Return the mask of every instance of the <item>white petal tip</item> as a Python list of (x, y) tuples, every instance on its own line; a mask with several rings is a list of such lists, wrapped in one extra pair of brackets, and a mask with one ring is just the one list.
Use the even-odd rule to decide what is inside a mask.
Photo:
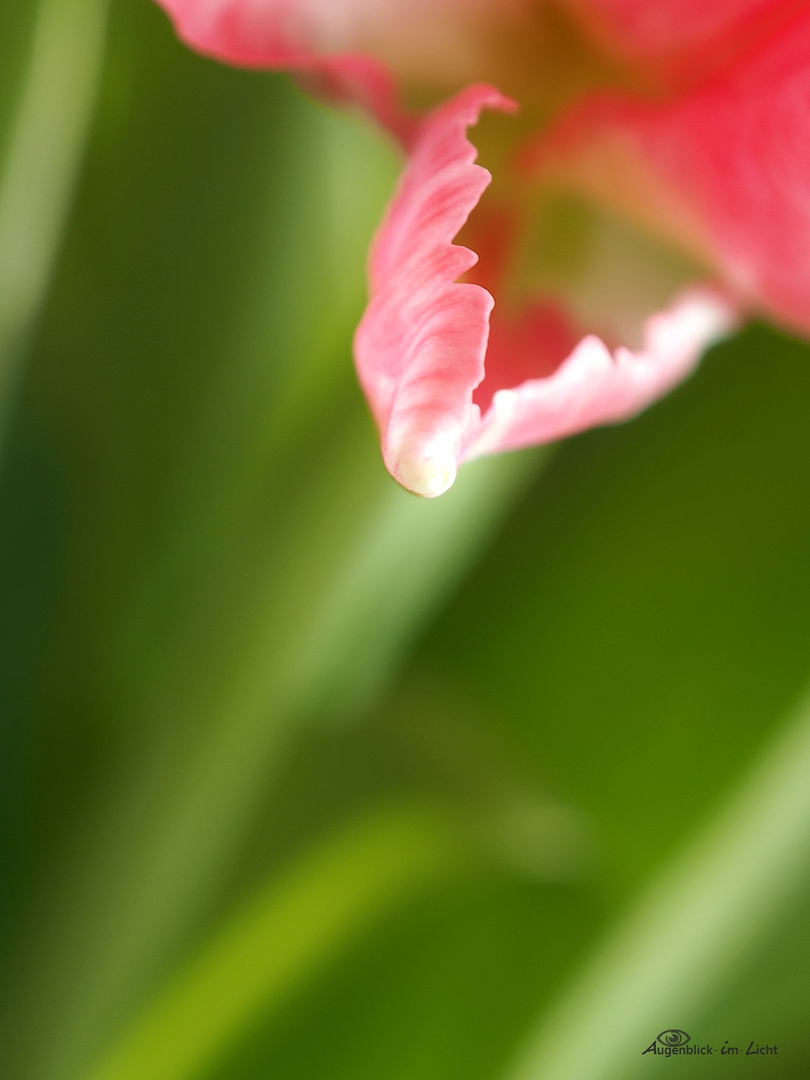
[(428, 498), (436, 497), (446, 492), (453, 484), (456, 478), (457, 468), (455, 457), (445, 454), (417, 458), (404, 456), (400, 459), (397, 467), (393, 474), (400, 484), (413, 493)]

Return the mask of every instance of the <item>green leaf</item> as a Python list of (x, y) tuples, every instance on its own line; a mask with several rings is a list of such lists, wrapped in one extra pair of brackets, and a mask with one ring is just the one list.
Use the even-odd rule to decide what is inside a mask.
[(208, 942), (187, 968), (149, 1006), (88, 1075), (93, 1080), (190, 1080), (211, 1066), (253, 1022), (256, 1015), (272, 1013), (285, 999), (395, 906), (399, 906), (428, 885), (457, 872), (467, 861), (465, 845), (445, 820), (422, 807), (375, 808), (368, 818), (352, 823), (307, 852), (283, 874), (276, 876)]
[(47, 291), (69, 213), (92, 116), (101, 65), (107, 9), (107, 0), (42, 0), (38, 6), (31, 51), (0, 171), (0, 420), (4, 425), (9, 406), (7, 399), (13, 387), (24, 344)]
[[(699, 1035), (699, 1018), (711, 996), (738, 977), (744, 958), (805, 883), (810, 865), (810, 706), (807, 702), (773, 747), (765, 752), (751, 775), (708, 821), (684, 852), (670, 862), (629, 909), (542, 1022), (521, 1064), (507, 1074), (509, 1080), (608, 1080), (646, 1075), (650, 1065), (639, 1057), (661, 1032), (675, 1027), (692, 1033), (696, 1043), (717, 1042), (718, 1057), (723, 1040)], [(777, 1031), (759, 1029), (758, 1042), (784, 1042)]]

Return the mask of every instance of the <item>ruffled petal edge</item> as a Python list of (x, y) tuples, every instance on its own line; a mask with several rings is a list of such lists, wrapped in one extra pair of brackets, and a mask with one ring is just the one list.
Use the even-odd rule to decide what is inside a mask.
[(471, 432), (462, 452), (463, 460), (527, 446), (552, 442), (593, 427), (621, 422), (634, 417), (692, 373), (705, 350), (738, 327), (739, 315), (733, 302), (722, 292), (708, 287), (695, 287), (681, 294), (668, 309), (653, 315), (646, 321), (643, 346), (635, 351), (621, 346), (612, 351), (597, 336), (587, 335), (551, 376), (527, 380), (513, 389), (498, 389), (476, 432)]
[(480, 421), (480, 412), (471, 400), (474, 389), (482, 381), (493, 299), (483, 287), (457, 280), (478, 261), (476, 253), (452, 242), (492, 178), (487, 170), (475, 164), (476, 150), (465, 134), (469, 126), (476, 123), (484, 107), (512, 112), (517, 107), (492, 86), (477, 83), (443, 104), (422, 122), (405, 171), (374, 242), (370, 262), (370, 301), (354, 338), (357, 373), (380, 431), (384, 463), (393, 477), (410, 491), (430, 498), (444, 493), (453, 483), (461, 450), (471, 424)]

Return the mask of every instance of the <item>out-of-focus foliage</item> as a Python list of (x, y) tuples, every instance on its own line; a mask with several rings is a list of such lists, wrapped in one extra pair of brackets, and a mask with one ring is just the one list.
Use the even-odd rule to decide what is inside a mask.
[[(633, 424), (577, 438), (546, 457), (528, 454), (466, 466), (454, 491), (436, 502), (415, 501), (387, 480), (351, 370), (350, 335), (362, 305), (365, 249), (397, 170), (392, 150), (359, 121), (317, 107), (279, 76), (228, 70), (184, 51), (149, 0), (119, 0), (112, 13), (91, 140), (52, 285), (30, 347), (6, 442), (0, 498), (0, 675), (2, 834), (0, 1075), (17, 1080), (463, 1080), (542, 1075), (544, 1045), (562, 1054), (558, 1080), (632, 1077), (664, 1065), (640, 1054), (663, 1028), (685, 1028), (697, 1043), (778, 1044), (779, 1056), (746, 1059), (746, 1069), (786, 1079), (805, 1075), (810, 1057), (807, 827), (799, 795), (783, 808), (750, 795), (810, 681), (809, 350), (761, 326), (714, 351), (691, 383)], [(651, 924), (673, 957), (706, 925), (709, 945), (693, 959), (694, 994), (677, 997), (675, 962), (645, 982), (643, 913), (663, 881), (664, 895), (685, 897), (688, 927), (671, 914)], [(6, 132), (26, 76), (35, 7), (15, 0), (1, 11), (0, 133)], [(720, 898), (738, 917), (732, 936), (719, 934), (706, 836), (738, 844)], [(775, 860), (761, 878), (744, 853), (762, 842), (744, 807), (772, 813)], [(668, 1063), (703, 1078), (730, 1066), (719, 1056)], [(599, 1028), (623, 978), (626, 1003), (609, 1031)], [(653, 1030), (638, 1026), (650, 1001), (662, 1002)], [(618, 1059), (598, 1051), (623, 1039), (634, 1048)]]

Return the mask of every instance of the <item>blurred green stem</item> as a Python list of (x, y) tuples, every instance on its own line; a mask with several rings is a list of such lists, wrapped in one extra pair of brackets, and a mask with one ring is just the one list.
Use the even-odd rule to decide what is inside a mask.
[(47, 290), (69, 208), (88, 133), (101, 67), (107, 7), (107, 0), (42, 0), (37, 16), (31, 56), (0, 177), (0, 443), (25, 339)]
[(275, 877), (201, 951), (186, 970), (152, 1001), (89, 1077), (98, 1080), (190, 1080), (209, 1067), (261, 1016), (263, 1021), (312, 975), (323, 970), (332, 958), (385, 913), (421, 889), (464, 864), (465, 846), (446, 822), (419, 806), (378, 808), (305, 853), (287, 872)]
[(660, 1031), (688, 1023), (712, 993), (733, 977), (737, 964), (790, 897), (807, 872), (810, 855), (810, 704), (806, 702), (796, 719), (692, 846), (666, 868), (605, 944), (553, 1012), (541, 1026), (520, 1065), (508, 1074), (510, 1080), (611, 1080), (635, 1075), (640, 1053)]

